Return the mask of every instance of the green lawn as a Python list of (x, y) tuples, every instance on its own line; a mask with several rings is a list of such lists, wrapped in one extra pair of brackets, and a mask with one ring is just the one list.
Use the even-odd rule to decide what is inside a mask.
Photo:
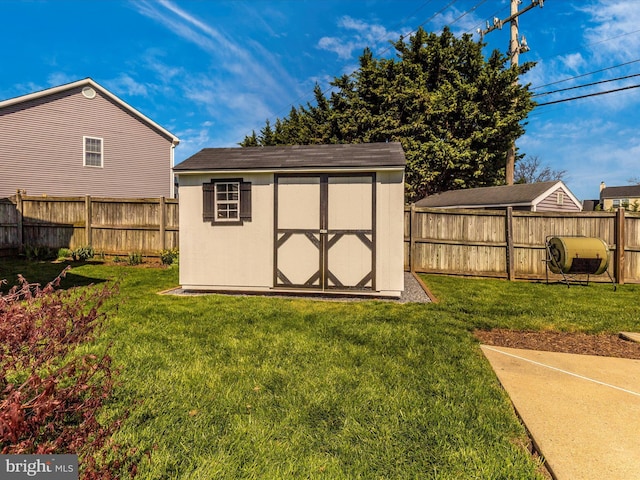
[[(524, 448), (527, 438), (471, 332), (475, 328), (501, 327), (593, 331), (638, 330), (638, 286), (623, 286), (616, 292), (607, 284), (576, 287), (430, 276), (424, 278), (441, 303), (426, 305), (372, 301), (348, 303), (262, 297), (224, 296), (161, 296), (156, 293), (177, 284), (177, 270), (85, 265), (74, 267), (65, 285), (120, 279), (120, 293), (112, 300), (109, 327), (101, 340), (112, 343), (112, 354), (121, 371), (121, 384), (104, 414), (106, 418), (130, 410), (116, 439), (119, 443), (150, 453), (140, 458), (138, 479), (240, 479), (322, 478), (333, 479), (521, 479), (538, 478), (537, 466)], [(0, 261), (0, 279), (24, 270), (30, 279), (45, 280), (58, 266)]]

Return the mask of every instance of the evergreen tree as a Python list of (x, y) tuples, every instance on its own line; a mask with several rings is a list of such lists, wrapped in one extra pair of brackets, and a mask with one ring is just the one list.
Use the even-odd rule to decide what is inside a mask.
[[(508, 59), (496, 50), (486, 60), (482, 53), (482, 44), (473, 41), (469, 34), (457, 39), (446, 27), (442, 34), (428, 33), (420, 29), (406, 41), (402, 38), (394, 43), (398, 59), (376, 59), (368, 48), (361, 55), (358, 70), (349, 76), (336, 77), (331, 83), (332, 89), (328, 99), (317, 84), (314, 90), (315, 104), (292, 109), (288, 117), (277, 121), (275, 133), (268, 122), (256, 138), (258, 145), (290, 144), (345, 143), (400, 141), (407, 157), (406, 181), (407, 201), (414, 201), (426, 195), (454, 189), (504, 184), (506, 152), (510, 144), (524, 133), (523, 121), (534, 106), (528, 88), (517, 83), (518, 76), (531, 68), (532, 64), (508, 67)], [(242, 141), (243, 146), (252, 145), (256, 133)]]

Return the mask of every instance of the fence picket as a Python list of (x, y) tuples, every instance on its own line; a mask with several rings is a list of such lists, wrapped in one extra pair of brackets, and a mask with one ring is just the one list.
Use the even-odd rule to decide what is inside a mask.
[(177, 199), (153, 198), (141, 199), (82, 197), (44, 197), (24, 196), (19, 193), (9, 199), (3, 199), (0, 203), (0, 255), (13, 255), (24, 245), (33, 245), (73, 249), (90, 244), (96, 252), (102, 252), (108, 255), (126, 255), (130, 253), (140, 253), (146, 256), (158, 255), (160, 251), (178, 247), (178, 203)]

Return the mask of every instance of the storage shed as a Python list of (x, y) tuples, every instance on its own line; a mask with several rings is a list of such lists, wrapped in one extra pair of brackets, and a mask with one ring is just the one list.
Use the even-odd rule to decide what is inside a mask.
[(179, 184), (180, 248), (180, 282), (183, 289), (199, 291), (293, 292), (351, 294), (398, 297), (404, 289), (403, 254), (404, 176), (405, 156), (400, 143), (376, 143), (372, 144), (354, 144), (204, 149), (173, 168)]

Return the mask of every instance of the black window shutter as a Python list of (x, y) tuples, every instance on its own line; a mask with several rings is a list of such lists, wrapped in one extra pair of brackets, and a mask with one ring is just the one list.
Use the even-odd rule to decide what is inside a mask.
[(251, 182), (241, 182), (240, 189), (240, 219), (244, 221), (251, 221)]
[(215, 200), (214, 191), (214, 183), (203, 183), (203, 221), (214, 221), (214, 204)]

